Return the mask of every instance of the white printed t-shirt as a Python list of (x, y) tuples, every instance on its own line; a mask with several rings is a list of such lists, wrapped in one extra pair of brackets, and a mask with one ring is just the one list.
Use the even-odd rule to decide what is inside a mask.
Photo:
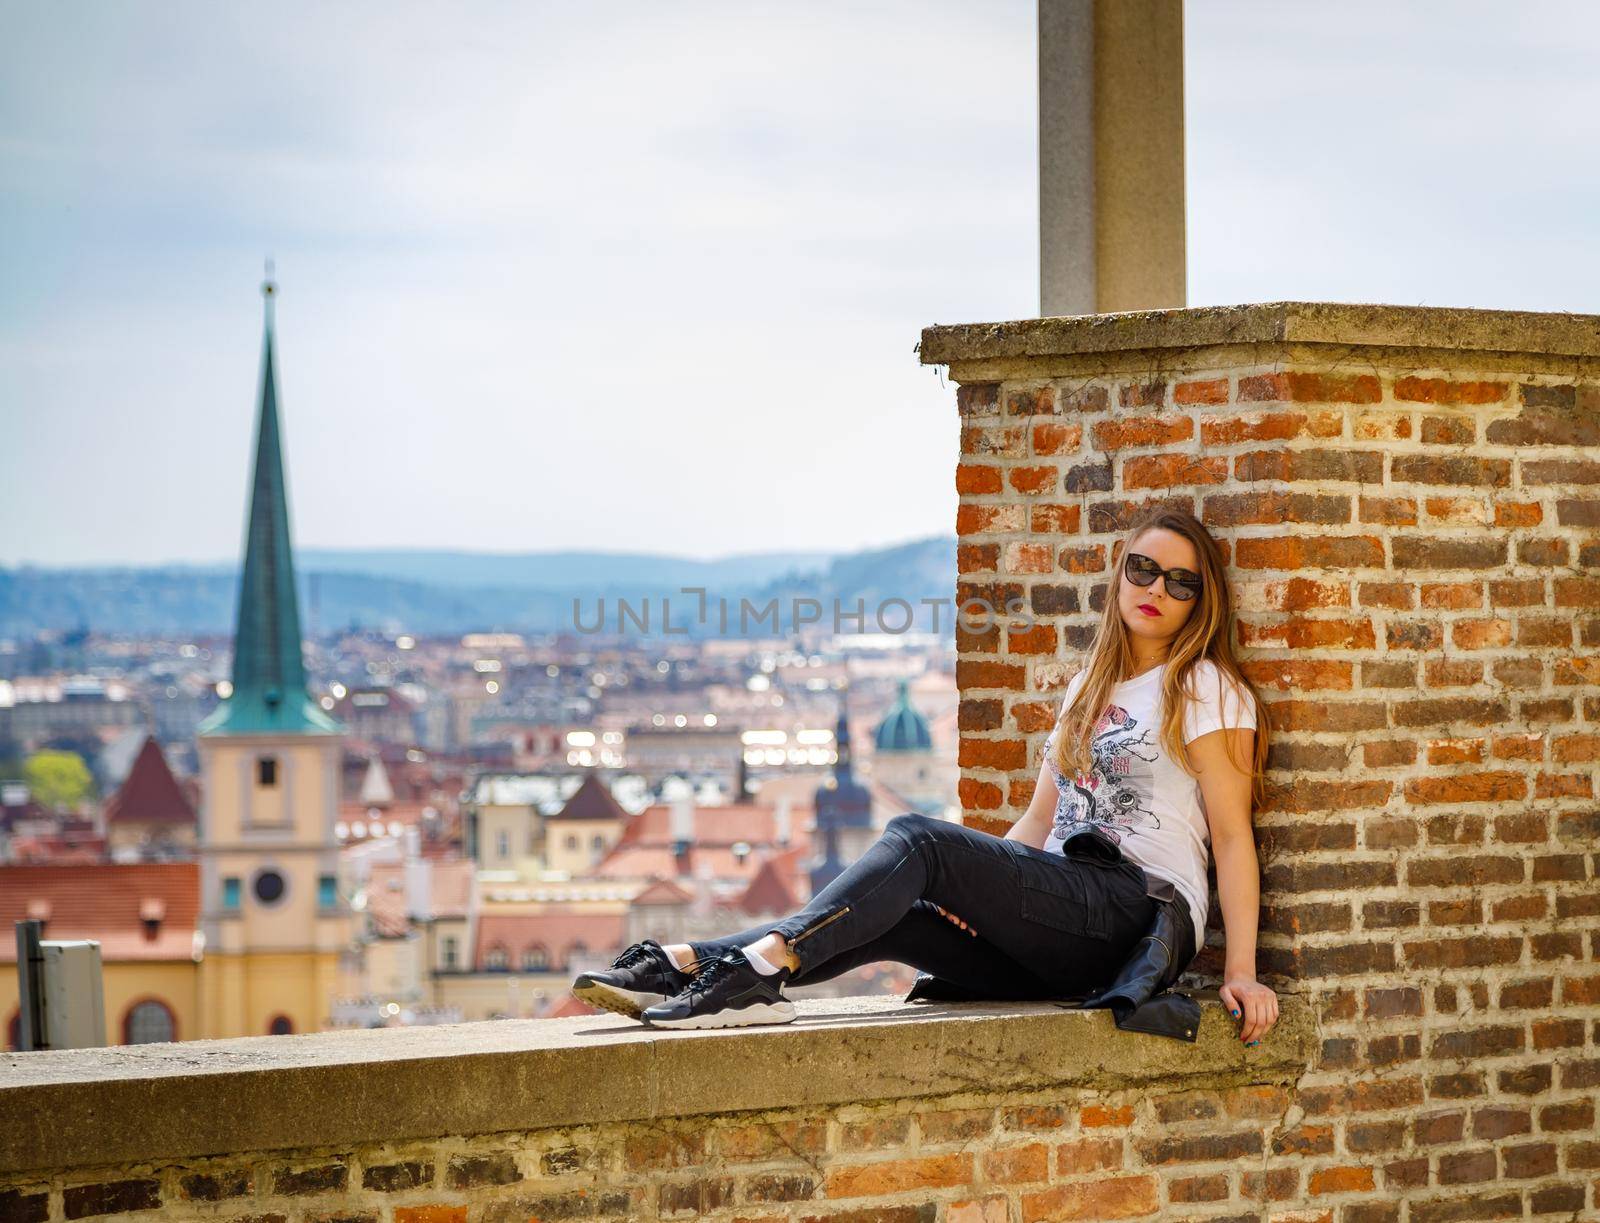
[[(1208, 903), (1207, 868), (1211, 840), (1199, 781), (1170, 758), (1160, 742), (1161, 684), (1167, 663), (1115, 686), (1091, 737), (1092, 773), (1067, 780), (1051, 757), (1056, 731), (1046, 740), (1045, 757), (1059, 792), (1052, 829), (1041, 848), (1060, 855), (1064, 839), (1092, 824), (1119, 842), (1124, 856), (1155, 876), (1171, 881), (1187, 901), (1194, 921), (1197, 953), (1203, 944)], [(1185, 745), (1213, 729), (1257, 726), (1254, 702), (1248, 691), (1231, 682), (1223, 683), (1219, 701), (1220, 668), (1210, 659), (1201, 659), (1193, 666), (1188, 686), (1196, 696), (1185, 703), (1182, 736)], [(1081, 684), (1083, 671), (1070, 680), (1057, 715), (1057, 723)]]

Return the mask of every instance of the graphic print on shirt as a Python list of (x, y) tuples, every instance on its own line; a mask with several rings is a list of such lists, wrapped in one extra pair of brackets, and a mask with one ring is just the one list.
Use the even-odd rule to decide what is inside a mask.
[(1121, 842), (1123, 830), (1159, 828), (1160, 824), (1151, 801), (1154, 790), (1154, 763), (1159, 756), (1155, 725), (1143, 724), (1121, 705), (1109, 704), (1095, 727), (1091, 740), (1092, 772), (1088, 775), (1080, 774), (1068, 781), (1049, 755), (1059, 794), (1053, 821), (1054, 835), (1062, 841), (1091, 824)]

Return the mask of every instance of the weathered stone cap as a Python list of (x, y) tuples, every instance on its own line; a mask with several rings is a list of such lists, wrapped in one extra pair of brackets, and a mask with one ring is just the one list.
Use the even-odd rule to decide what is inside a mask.
[(1306, 1069), (1317, 1045), (1314, 1021), (1301, 999), (1284, 996), (1279, 1021), (1258, 1049), (1245, 1050), (1214, 992), (1204, 1003), (1197, 1042), (1115, 1030), (1110, 1011), (1067, 1009), (1045, 1002), (932, 1004), (882, 997), (798, 1000), (795, 1023), (692, 1032), (653, 1029), (615, 1015), (485, 1022), (25, 1053), (0, 1053), (0, 1174), (183, 1159), (214, 1154), (315, 1147), (768, 1109), (813, 1107), (975, 1091), (1108, 1090), (1159, 1084), (1161, 1088), (1294, 1082)]
[(1600, 357), (1600, 315), (1397, 305), (1289, 301), (1038, 318), (1003, 322), (929, 326), (923, 330), (919, 352), (922, 364), (1068, 354), (1266, 343), (1355, 345)]

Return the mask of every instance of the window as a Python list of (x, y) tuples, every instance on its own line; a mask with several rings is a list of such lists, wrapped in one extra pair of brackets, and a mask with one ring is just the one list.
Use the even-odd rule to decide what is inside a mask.
[(509, 966), (509, 956), (508, 949), (500, 944), (495, 944), (489, 948), (484, 957), (484, 968), (488, 971), (506, 971)]
[(567, 953), (567, 961), (569, 966), (587, 956), (588, 952), (586, 945), (581, 942), (574, 942), (569, 947)]
[(339, 903), (336, 875), (319, 875), (318, 882), (318, 906), (325, 909), (337, 908)]
[(496, 835), (496, 854), (499, 859), (505, 859), (510, 856), (509, 845), (509, 834), (504, 830), (499, 830)]
[(455, 970), (458, 965), (458, 947), (457, 938), (448, 935), (443, 941), (443, 955), (444, 967), (449, 970)]
[(241, 880), (237, 877), (224, 877), (222, 881), (222, 906), (225, 911), (239, 911), (241, 904)]
[(124, 1017), (124, 1043), (136, 1044), (171, 1041), (175, 1039), (175, 1021), (172, 1011), (162, 1001), (150, 999), (138, 1003), (131, 1007)]
[(253, 886), (253, 893), (257, 901), (264, 905), (272, 905), (278, 903), (283, 897), (286, 891), (286, 881), (283, 875), (275, 869), (268, 868), (258, 871), (254, 877)]
[(275, 787), (277, 783), (277, 758), (268, 756), (257, 758), (257, 784), (262, 787), (267, 788)]
[(603, 851), (605, 842), (603, 835), (595, 834), (591, 840), (591, 847), (597, 854)]
[(566, 838), (566, 848), (569, 850), (576, 850), (578, 845), (578, 839), (576, 835), (568, 835)]
[(281, 1013), (274, 1016), (268, 1027), (268, 1035), (285, 1035), (294, 1033), (293, 1021), (287, 1016)]
[(531, 945), (524, 950), (521, 963), (523, 971), (546, 971), (549, 966), (549, 956), (548, 951), (543, 945)]

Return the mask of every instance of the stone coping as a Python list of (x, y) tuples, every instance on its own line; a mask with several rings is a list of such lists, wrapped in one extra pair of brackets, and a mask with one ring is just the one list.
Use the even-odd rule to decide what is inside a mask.
[(1110, 1013), (1048, 1003), (906, 1003), (896, 996), (796, 1000), (799, 1016), (793, 1024), (695, 1031), (660, 1030), (611, 1014), (544, 1020), (511, 1020), (25, 1053), (0, 1052), (0, 1174), (188, 1159), (216, 1154), (320, 1147), (704, 1114), (838, 1105), (908, 1097), (1040, 1089), (1113, 1090), (1160, 1084), (1161, 1090), (1295, 1081), (1310, 1063), (1318, 1042), (1309, 1006), (1293, 995), (1280, 998), (1280, 1019), (1260, 1046), (1245, 1050), (1214, 989), (1200, 993), (1203, 1015), (1196, 1043), (1116, 1030)]
[(1587, 314), (1371, 304), (1285, 301), (1279, 302), (1050, 317), (1003, 322), (928, 326), (922, 331), (920, 362), (931, 364), (1109, 352), (1265, 343), (1388, 347), (1526, 353), (1556, 356), (1600, 357), (1600, 316)]

